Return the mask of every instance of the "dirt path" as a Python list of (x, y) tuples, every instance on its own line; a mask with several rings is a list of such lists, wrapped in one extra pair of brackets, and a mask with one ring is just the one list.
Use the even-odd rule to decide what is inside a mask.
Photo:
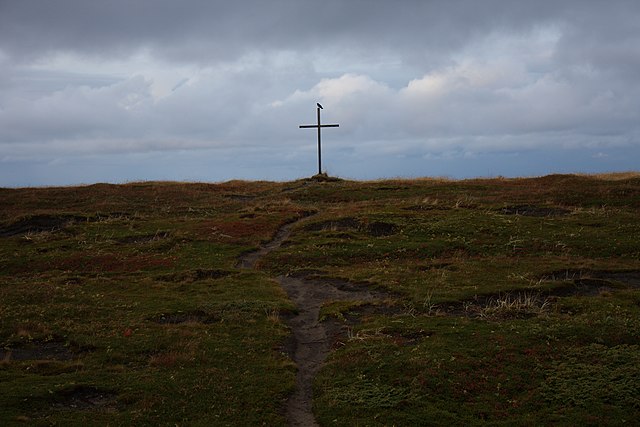
[(242, 268), (251, 269), (255, 268), (257, 261), (272, 251), (279, 248), (282, 244), (291, 234), (291, 227), (296, 223), (290, 223), (281, 227), (277, 232), (273, 240), (261, 246), (258, 250), (244, 254), (239, 260), (237, 264), (237, 268)]
[(295, 348), (294, 359), (298, 368), (295, 391), (288, 401), (287, 410), (289, 425), (294, 426), (317, 426), (312, 412), (313, 390), (313, 379), (330, 353), (331, 346), (340, 332), (339, 327), (328, 322), (319, 322), (319, 314), (322, 304), (329, 301), (360, 300), (372, 300), (373, 296), (368, 291), (345, 291), (337, 288), (331, 284), (320, 281), (289, 277), (279, 276), (278, 280), (298, 309), (299, 313), (288, 321), (295, 340)]
[[(368, 290), (335, 280), (326, 281), (285, 276), (278, 276), (277, 279), (298, 310), (298, 314), (287, 321), (293, 335), (295, 348), (293, 358), (298, 368), (295, 391), (287, 402), (287, 418), (289, 426), (318, 426), (312, 411), (313, 393), (313, 380), (329, 354), (333, 343), (340, 332), (340, 327), (333, 322), (319, 322), (319, 314), (321, 306), (328, 301), (339, 301), (372, 300), (377, 297)], [(262, 246), (259, 250), (244, 255), (237, 264), (241, 268), (254, 268), (258, 260), (270, 252), (279, 248), (290, 235), (293, 224), (288, 224), (281, 228), (272, 241)]]

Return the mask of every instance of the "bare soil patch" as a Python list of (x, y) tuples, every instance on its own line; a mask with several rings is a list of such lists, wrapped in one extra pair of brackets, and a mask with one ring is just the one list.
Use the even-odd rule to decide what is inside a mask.
[(92, 410), (117, 411), (117, 393), (111, 390), (101, 389), (96, 387), (84, 385), (79, 385), (74, 387), (59, 391), (53, 395), (53, 407), (58, 409), (67, 410)]
[(632, 287), (640, 287), (640, 270), (636, 270), (632, 271), (606, 271), (596, 272), (593, 277), (600, 279), (612, 280), (620, 282)]
[(377, 237), (389, 236), (398, 233), (399, 229), (395, 224), (388, 223), (376, 221), (369, 224), (366, 227), (367, 232), (372, 236)]
[(567, 285), (556, 288), (549, 291), (549, 295), (556, 297), (585, 296), (596, 296), (604, 292), (614, 291), (616, 288), (613, 287), (611, 282), (607, 280), (584, 278), (586, 279), (577, 279)]
[(374, 189), (377, 191), (392, 191), (407, 190), (411, 188), (407, 186), (406, 186), (381, 186)]
[(195, 270), (158, 276), (157, 280), (168, 282), (193, 282), (203, 280), (224, 278), (234, 273), (230, 271), (217, 269), (197, 269)]
[(393, 335), (396, 344), (403, 346), (412, 346), (417, 344), (425, 338), (433, 336), (436, 332), (432, 331), (419, 330), (417, 331), (407, 332), (403, 332)]
[(350, 240), (355, 238), (357, 237), (353, 234), (346, 232), (336, 232), (334, 233), (330, 233), (326, 235), (326, 237), (331, 238), (345, 240)]
[(6, 348), (0, 348), (0, 360), (6, 361), (17, 360), (15, 361), (34, 360), (71, 360), (77, 358), (78, 354), (70, 349), (63, 341), (32, 341), (23, 344)]
[(315, 232), (324, 231), (351, 231), (358, 230), (361, 225), (359, 221), (355, 218), (349, 217), (333, 220), (329, 220), (320, 222), (312, 223), (303, 228), (307, 231)]
[(443, 314), (453, 316), (457, 316), (475, 318), (489, 318), (498, 320), (515, 319), (524, 319), (537, 316), (546, 311), (552, 302), (546, 294), (538, 292), (526, 291), (511, 291), (503, 293), (486, 295), (478, 295), (473, 298), (464, 300), (441, 304), (435, 304), (429, 307), (430, 314)]
[(634, 288), (640, 287), (640, 270), (604, 270), (576, 269), (570, 268), (555, 271), (541, 275), (539, 279), (550, 281), (572, 281), (577, 287), (584, 286), (595, 286), (599, 284), (611, 286), (616, 282)]
[(376, 295), (376, 292), (370, 289), (371, 284), (367, 282), (355, 282), (337, 278), (329, 277), (321, 275), (313, 275), (307, 276), (299, 274), (295, 274), (290, 277), (301, 279), (310, 286), (317, 284), (327, 284), (341, 291), (349, 293), (360, 293), (364, 292), (369, 294), (372, 296), (380, 296), (383, 294)]
[(97, 214), (93, 216), (85, 216), (68, 214), (53, 215), (49, 214), (31, 215), (0, 227), (0, 237), (9, 237), (31, 233), (52, 232), (58, 231), (75, 222), (97, 222), (115, 218), (120, 219), (125, 218), (129, 218), (129, 214), (125, 212), (114, 212), (107, 214)]
[(86, 220), (83, 218), (72, 215), (36, 215), (21, 219), (4, 227), (0, 228), (0, 237), (8, 237), (30, 233), (49, 232), (55, 231), (65, 227), (69, 223), (76, 220)]
[(537, 316), (548, 306), (554, 303), (557, 298), (577, 296), (591, 297), (600, 295), (605, 292), (614, 292), (621, 289), (621, 284), (630, 287), (640, 287), (640, 271), (636, 270), (622, 271), (613, 271), (578, 269), (566, 269), (551, 272), (541, 276), (540, 280), (567, 282), (563, 285), (545, 291), (511, 291), (497, 294), (483, 295), (478, 295), (471, 299), (442, 304), (434, 304), (428, 307), (430, 314), (441, 314), (471, 317), (487, 317), (507, 319), (518, 318), (527, 318)]
[(499, 212), (506, 215), (516, 215), (536, 217), (551, 217), (568, 215), (572, 212), (564, 208), (552, 207), (541, 207), (530, 205), (518, 205), (514, 206), (504, 207), (500, 209), (499, 208)]

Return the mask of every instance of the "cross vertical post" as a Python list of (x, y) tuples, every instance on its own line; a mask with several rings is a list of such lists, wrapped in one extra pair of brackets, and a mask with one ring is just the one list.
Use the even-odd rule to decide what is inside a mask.
[(321, 165), (321, 130), (320, 107), (318, 104), (317, 109), (317, 121), (318, 143), (318, 174), (322, 174)]
[(339, 124), (324, 124), (326, 125), (321, 124), (320, 110), (324, 108), (317, 102), (317, 125), (300, 125), (299, 128), (317, 128), (318, 150), (318, 174), (322, 173), (321, 147), (321, 128), (326, 127), (339, 127)]

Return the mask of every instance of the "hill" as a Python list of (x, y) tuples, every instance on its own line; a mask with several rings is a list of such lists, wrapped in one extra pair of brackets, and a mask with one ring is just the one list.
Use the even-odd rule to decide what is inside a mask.
[(232, 181), (218, 184), (154, 182), (55, 188), (0, 189), (0, 420), (4, 426), (23, 423), (71, 425), (276, 425), (295, 424), (346, 425), (620, 424), (640, 417), (640, 178), (637, 174), (594, 176), (559, 175), (522, 179), (344, 181), (311, 179), (285, 183)]

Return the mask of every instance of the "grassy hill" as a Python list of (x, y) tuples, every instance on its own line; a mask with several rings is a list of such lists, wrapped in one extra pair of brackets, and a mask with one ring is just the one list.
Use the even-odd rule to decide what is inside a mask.
[(219, 184), (153, 182), (54, 188), (0, 189), (0, 424), (73, 425), (286, 425), (291, 410), (288, 401), (300, 386), (296, 318), (309, 309), (296, 297), (301, 288), (334, 289), (317, 299), (325, 352), (321, 366), (313, 372), (313, 412), (319, 425), (618, 424), (640, 419), (640, 175), (558, 175), (527, 179), (485, 179), (458, 181), (428, 179), (367, 182), (301, 180), (287, 183), (233, 181)]

